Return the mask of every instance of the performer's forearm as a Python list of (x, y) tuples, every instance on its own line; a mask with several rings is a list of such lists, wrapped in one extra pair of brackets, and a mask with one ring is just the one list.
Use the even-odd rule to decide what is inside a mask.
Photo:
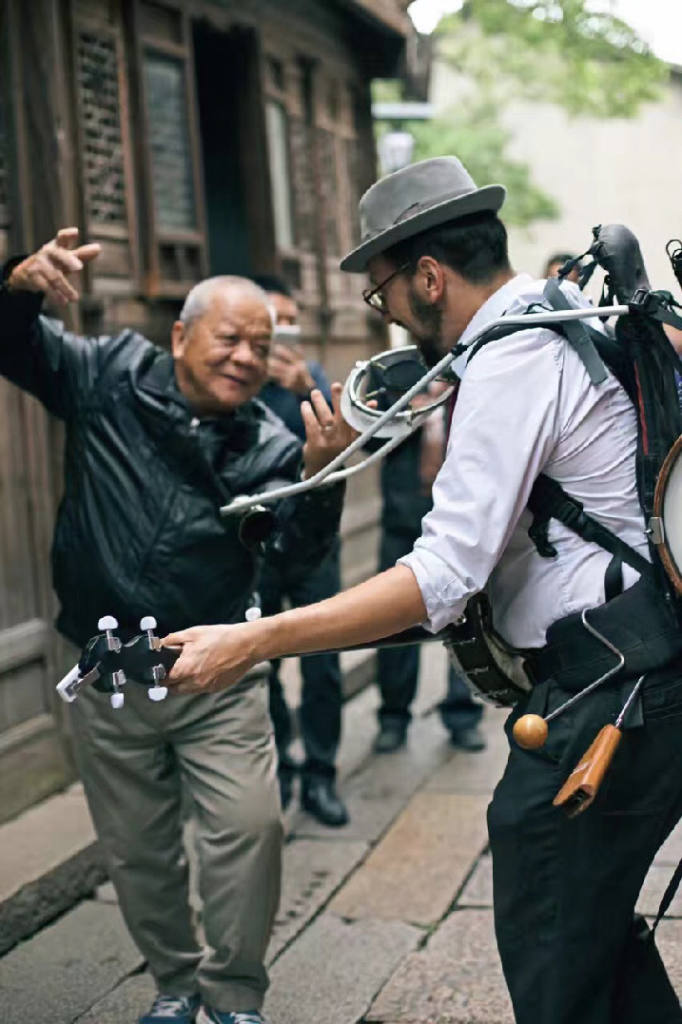
[(423, 621), (427, 616), (421, 593), (414, 575), (409, 568), (399, 565), (331, 598), (306, 607), (296, 608), (273, 617), (261, 620), (258, 642), (258, 654), (266, 660), (290, 654), (303, 654), (321, 650), (338, 649), (370, 642), (401, 631)]

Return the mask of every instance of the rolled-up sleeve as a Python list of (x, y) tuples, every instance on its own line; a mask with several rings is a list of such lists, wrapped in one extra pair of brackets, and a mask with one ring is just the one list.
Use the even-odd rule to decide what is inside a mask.
[(414, 573), (428, 613), (424, 626), (435, 633), (460, 617), (469, 599), (486, 586), (489, 576), (499, 560), (528, 501), (533, 484), (556, 443), (558, 398), (561, 375), (562, 349), (558, 338), (549, 331), (527, 331), (488, 345), (470, 363), (462, 381), (452, 421), (446, 457), (433, 487), (433, 508), (422, 521), (422, 533), (411, 553), (399, 560)]

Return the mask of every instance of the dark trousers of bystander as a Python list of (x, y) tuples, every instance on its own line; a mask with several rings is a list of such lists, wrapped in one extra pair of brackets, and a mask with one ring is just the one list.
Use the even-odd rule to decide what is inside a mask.
[[(305, 756), (302, 775), (335, 777), (335, 762), (341, 735), (342, 705), (342, 684), (338, 653), (324, 653), (301, 657), (300, 664), (303, 683), (299, 713), (299, 725)], [(336, 594), (340, 588), (340, 545), (338, 540), (333, 550), (319, 567), (302, 579), (288, 579), (284, 572), (277, 572), (268, 567), (261, 582), (261, 602), (264, 616), (275, 614), (281, 610), (286, 597), (294, 608), (314, 603)], [(291, 710), (288, 706), (279, 674), (280, 661), (276, 660), (272, 664), (269, 680), (270, 712), (273, 723), (280, 768), (286, 770), (293, 767), (289, 750), (294, 734)]]
[(682, 1012), (650, 933), (642, 940), (643, 919), (633, 916), (639, 892), (655, 853), (682, 815), (682, 677), (678, 668), (650, 675), (643, 690), (640, 715), (632, 716), (595, 803), (572, 820), (551, 802), (602, 726), (615, 720), (633, 683), (601, 687), (550, 723), (547, 745), (537, 751), (523, 751), (511, 738), (513, 723), (524, 713), (548, 714), (570, 695), (551, 680), (535, 688), (528, 699), (514, 709), (506, 725), (511, 747), (508, 763), (489, 808), (488, 821), (493, 864), (495, 921), (499, 949), (518, 1024), (681, 1024)]
[[(407, 726), (411, 718), (410, 707), (417, 692), (419, 669), (419, 645), (409, 647), (393, 648), (382, 648), (377, 651), (378, 669), (378, 684), (381, 696), (381, 705), (378, 713), (379, 721)], [(439, 709), (444, 726), (451, 733), (470, 729), (477, 725), (483, 713), (483, 705), (472, 698), (469, 688), (450, 666), (446, 695)], [(420, 523), (416, 523), (416, 532), (384, 530), (381, 537), (379, 570), (383, 571), (393, 566), (399, 558), (410, 552), (420, 533)]]

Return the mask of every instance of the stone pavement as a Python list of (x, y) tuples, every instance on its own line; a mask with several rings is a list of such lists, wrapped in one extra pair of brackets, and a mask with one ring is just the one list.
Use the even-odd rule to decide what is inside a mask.
[[(289, 837), (284, 852), (284, 894), (267, 958), (272, 980), (265, 1009), (273, 1024), (354, 1024), (361, 1021), (389, 1024), (512, 1024), (513, 1019), (495, 948), (492, 921), (490, 860), (486, 850), (485, 808), (505, 758), (502, 712), (487, 710), (484, 722), (490, 747), (480, 755), (452, 751), (434, 708), (445, 686), (445, 660), (439, 647), (424, 648), (422, 682), (407, 750), (385, 757), (370, 756), (377, 696), (370, 688), (346, 705), (340, 766), (341, 790), (349, 805), (352, 822), (341, 830), (324, 829), (298, 810), (288, 812)], [(153, 983), (125, 931), (111, 886), (107, 884), (0, 959), (0, 1020), (5, 1024), (48, 1021), (52, 1024), (132, 1024), (153, 995)], [(643, 890), (639, 908), (651, 915), (682, 851), (682, 830), (678, 830), (663, 848)], [(679, 895), (659, 932), (659, 943), (678, 990), (682, 993), (682, 899)], [(75, 828), (85, 827), (75, 806), (78, 790), (65, 798)], [(35, 834), (35, 820), (23, 826)]]

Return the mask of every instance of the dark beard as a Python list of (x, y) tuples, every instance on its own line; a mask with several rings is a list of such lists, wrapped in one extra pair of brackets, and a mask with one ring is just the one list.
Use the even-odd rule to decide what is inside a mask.
[(412, 287), (409, 288), (408, 297), (411, 312), (418, 321), (420, 334), (413, 335), (426, 366), (431, 368), (442, 358), (445, 353), (442, 349), (442, 313), (441, 309), (420, 299)]

